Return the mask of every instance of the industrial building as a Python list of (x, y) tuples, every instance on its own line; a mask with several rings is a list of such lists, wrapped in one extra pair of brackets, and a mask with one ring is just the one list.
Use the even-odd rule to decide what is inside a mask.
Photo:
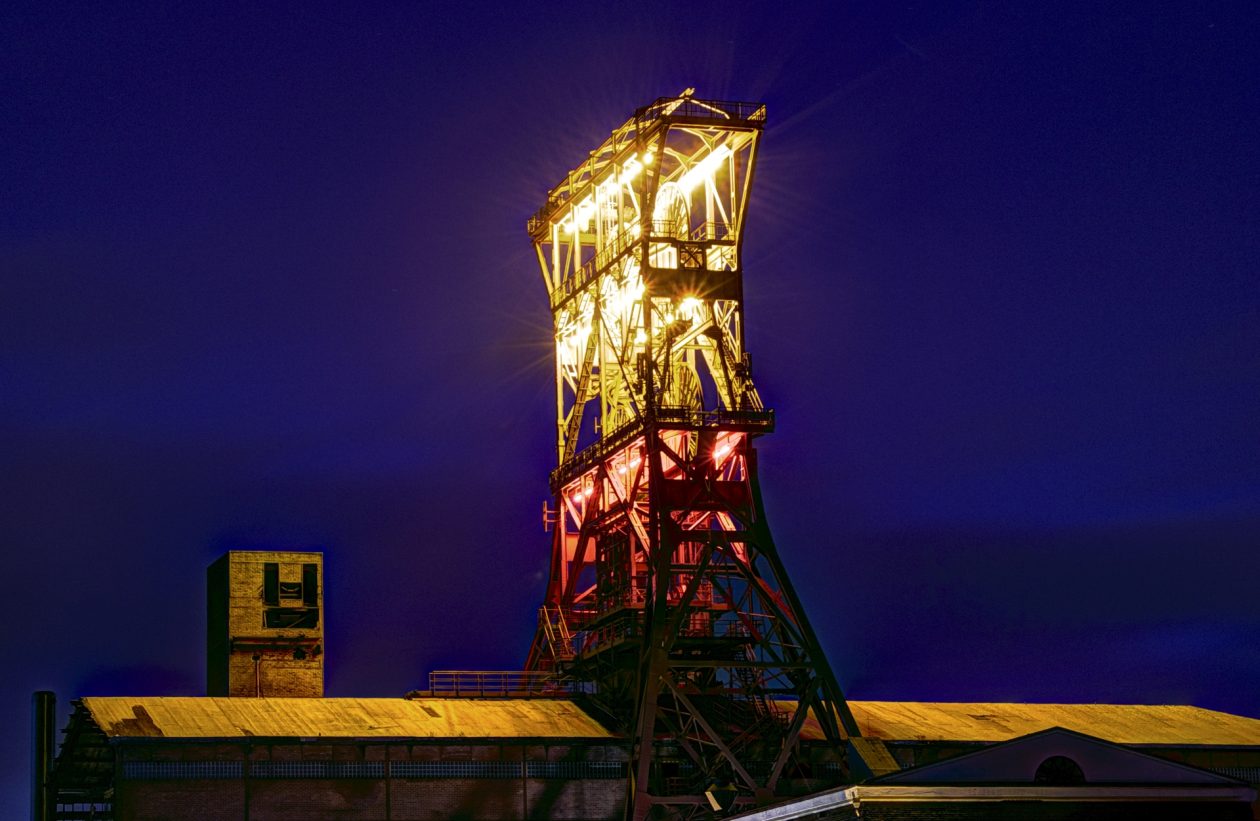
[[(628, 745), (567, 697), (497, 698), (374, 698), (83, 698), (75, 705), (56, 770), (56, 818), (75, 819), (617, 819), (626, 811)], [(1260, 781), (1260, 720), (1182, 706), (980, 704), (850, 701), (862, 737), (884, 741), (898, 768), (857, 786), (826, 790), (748, 814), (750, 818), (922, 818), (928, 809), (932, 818), (1059, 818), (1068, 806), (1080, 818), (1253, 818), (1254, 784)], [(1080, 763), (1080, 781), (1057, 785), (1038, 770), (1056, 757)], [(804, 736), (820, 741), (822, 732), (807, 726)], [(661, 767), (686, 764), (662, 755)], [(964, 772), (939, 768), (967, 764)]]
[[(259, 698), (86, 698), (77, 703), (58, 768), (59, 818), (227, 819), (614, 818), (624, 801), (625, 750), (619, 739), (569, 701), (554, 699), (329, 699)], [(91, 815), (87, 807), (112, 808), (116, 815)], [(66, 809), (76, 797), (83, 810), (76, 814)]]
[(762, 104), (699, 99), (690, 90), (640, 108), (555, 186), (527, 225), (547, 289), (554, 327), (557, 460), (544, 517), (553, 541), (548, 579), (523, 671), (434, 673), (428, 689), (403, 698), (324, 698), (323, 565), (318, 553), (230, 552), (208, 572), (207, 698), (80, 698), (53, 765), (50, 699), (36, 695), (35, 819), (165, 819), (426, 819), (951, 818), (1252, 818), (1260, 772), (1260, 721), (1186, 706), (955, 704), (848, 701), (840, 687), (780, 557), (762, 502), (755, 441), (774, 431), (775, 413), (761, 401), (745, 342), (742, 251), (745, 221), (766, 111)]
[[(428, 691), (403, 698), (323, 698), (322, 612), (294, 628), (291, 617), (267, 620), (275, 607), (318, 603), (323, 559), (318, 553), (230, 552), (208, 568), (208, 691), (209, 697), (85, 697), (76, 701), (54, 768), (45, 766), (39, 819), (407, 819), (618, 819), (627, 814), (630, 748), (627, 737), (597, 718), (585, 692), (565, 689), (552, 677), (528, 673), (433, 673)], [(749, 811), (748, 818), (921, 818), (929, 809), (932, 818), (1127, 818), (1251, 818), (1260, 771), (1260, 720), (1186, 706), (1076, 705), (848, 701), (859, 735), (844, 738), (846, 756), (875, 764), (856, 777), (861, 785), (835, 785), (838, 756), (808, 778), (796, 773), (800, 796)], [(693, 778), (696, 766), (679, 747), (662, 742), (653, 763), (661, 780)], [(802, 724), (798, 744), (826, 751), (830, 742), (812, 714)], [(1068, 784), (1046, 783), (1045, 761), (1068, 760)], [(53, 710), (40, 695), (44, 755), (51, 751)]]

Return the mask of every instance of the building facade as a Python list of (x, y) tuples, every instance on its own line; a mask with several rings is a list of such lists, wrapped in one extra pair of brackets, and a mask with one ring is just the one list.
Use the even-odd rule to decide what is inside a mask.
[[(56, 818), (130, 821), (176, 819), (342, 819), (409, 821), (424, 819), (617, 819), (625, 813), (628, 745), (569, 698), (513, 698), (302, 699), (264, 698), (83, 698), (76, 705), (56, 767)], [(864, 737), (882, 739), (897, 759), (890, 773), (872, 774), (856, 787), (818, 792), (788, 804), (758, 810), (747, 818), (960, 818), (1250, 818), (1260, 773), (1260, 720), (1184, 706), (964, 704), (904, 702), (850, 702)], [(1038, 766), (1057, 755), (1081, 765), (1084, 782), (1050, 783), (1038, 779)], [(685, 759), (663, 750), (660, 767), (684, 767)]]
[(212, 696), (258, 697), (263, 696), (318, 697), (324, 694), (323, 557), (319, 552), (276, 551), (229, 551), (207, 568), (207, 693)]

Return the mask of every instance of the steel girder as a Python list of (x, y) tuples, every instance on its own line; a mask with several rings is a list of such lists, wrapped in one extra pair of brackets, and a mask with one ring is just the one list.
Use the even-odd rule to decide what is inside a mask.
[[(724, 788), (740, 806), (845, 780), (843, 743), (859, 733), (770, 536), (757, 479), (754, 438), (773, 430), (773, 413), (762, 406), (744, 348), (740, 248), (764, 110), (757, 104), (705, 101), (686, 94), (641, 109), (553, 191), (529, 225), (548, 290), (555, 324), (558, 465), (551, 478), (554, 506), (545, 519), (554, 526), (550, 576), (527, 666), (585, 683), (589, 705), (626, 733), (632, 746), (626, 813), (631, 818), (709, 816), (709, 788)], [(821, 729), (822, 744), (803, 744), (801, 734), (809, 722)]]

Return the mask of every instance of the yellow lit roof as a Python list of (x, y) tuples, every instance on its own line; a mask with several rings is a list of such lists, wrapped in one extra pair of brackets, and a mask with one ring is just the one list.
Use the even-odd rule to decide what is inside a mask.
[[(863, 735), (888, 740), (1000, 742), (1056, 726), (1122, 744), (1183, 745), (1260, 745), (1260, 720), (1191, 706), (1162, 705), (969, 703), (852, 701), (848, 703)], [(821, 736), (816, 725), (808, 728), (815, 737)]]
[[(317, 738), (572, 738), (611, 739), (616, 737), (572, 702), (565, 699), (345, 698), (86, 697), (82, 704), (108, 737), (227, 738), (244, 736)], [(850, 707), (864, 736), (890, 741), (967, 742), (999, 742), (1058, 726), (1121, 744), (1152, 745), (1260, 746), (1260, 720), (1189, 706), (1082, 704), (958, 703), (851, 701)], [(821, 732), (811, 716), (803, 731), (804, 738), (821, 738)]]
[(248, 736), (270, 737), (435, 738), (612, 738), (610, 733), (570, 701), (555, 699), (514, 699), (492, 700), (444, 698), (230, 698), (208, 697), (85, 697), (81, 703), (108, 737), (222, 738)]

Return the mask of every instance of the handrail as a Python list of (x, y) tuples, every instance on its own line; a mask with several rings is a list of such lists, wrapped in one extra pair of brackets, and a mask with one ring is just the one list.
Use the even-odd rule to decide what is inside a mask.
[(774, 413), (772, 409), (758, 410), (729, 410), (725, 409), (699, 410), (683, 407), (659, 407), (656, 413), (657, 422), (676, 423), (692, 427), (709, 427), (725, 425), (735, 425), (770, 430), (774, 425)]
[(766, 111), (764, 103), (730, 101), (706, 100), (691, 98), (661, 97), (648, 106), (636, 110), (635, 119), (646, 122), (670, 119), (709, 119), (722, 122), (765, 123)]
[[(775, 424), (773, 409), (751, 410), (699, 410), (683, 407), (657, 407), (655, 415), (657, 423), (672, 427), (702, 428), (729, 425), (759, 433), (771, 433)], [(643, 420), (635, 419), (625, 424), (574, 454), (569, 460), (552, 471), (550, 477), (550, 484), (553, 492), (558, 492), (563, 485), (580, 475), (643, 433), (645, 425)]]
[(631, 229), (625, 229), (620, 232), (570, 277), (564, 279), (549, 295), (553, 310), (570, 296), (585, 289), (599, 274), (633, 245), (638, 238)]
[[(633, 227), (623, 230), (603, 246), (597, 254), (560, 283), (549, 295), (553, 311), (573, 295), (582, 291), (639, 240), (640, 236), (633, 229), (640, 226), (636, 223)], [(733, 243), (732, 231), (728, 225), (717, 221), (707, 221), (692, 227), (678, 220), (651, 220), (649, 224), (649, 242), (675, 242), (680, 241)], [(713, 236), (708, 236), (711, 228)]]
[(429, 672), (429, 693), (435, 697), (489, 697), (512, 698), (554, 696), (579, 692), (578, 683), (559, 679), (555, 673), (542, 671), (489, 671), (446, 670)]
[(553, 492), (558, 492), (563, 482), (580, 475), (613, 452), (629, 444), (634, 438), (642, 433), (643, 425), (641, 420), (636, 419), (630, 421), (574, 454), (569, 460), (552, 471), (550, 478)]

